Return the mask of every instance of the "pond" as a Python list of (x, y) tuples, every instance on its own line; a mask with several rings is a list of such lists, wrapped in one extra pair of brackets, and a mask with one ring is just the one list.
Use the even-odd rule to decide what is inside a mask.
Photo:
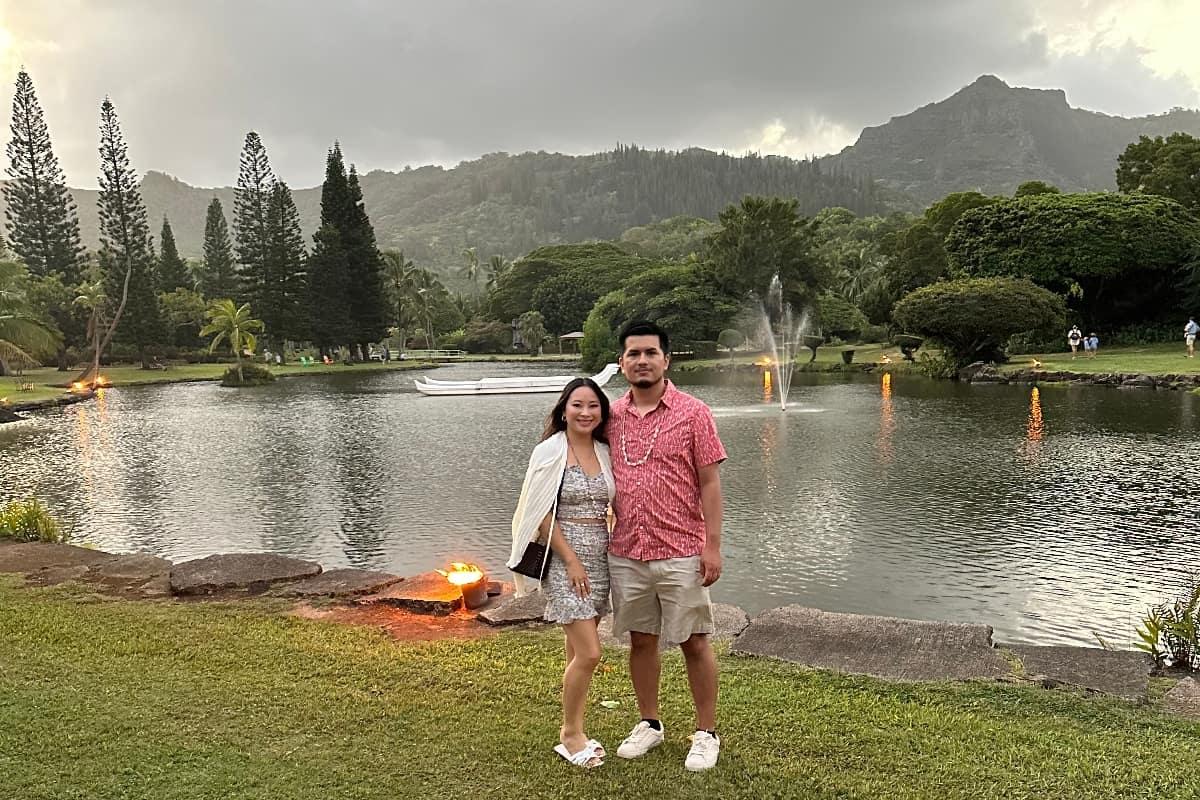
[[(722, 469), (726, 506), (724, 537), (725, 572), (713, 596), (752, 612), (793, 602), (830, 610), (992, 624), (1000, 641), (1129, 646), (1141, 612), (1179, 590), (1200, 556), (1198, 397), (1187, 393), (1061, 387), (969, 386), (894, 376), (797, 376), (786, 415), (763, 386), (715, 378), (699, 383), (679, 374), (680, 386), (712, 405), (730, 457)], [(45, 412), (30, 421), (0, 427), (0, 499), (35, 494), (47, 501), (82, 541), (116, 551), (144, 551), (179, 560), (221, 552), (266, 550), (317, 560), (328, 567), (357, 566), (413, 575), (452, 560), (474, 561), (503, 577), (510, 522), (529, 450), (536, 441), (554, 395), (425, 398), (412, 389), (414, 373), (381, 372), (295, 379), (240, 392), (208, 383), (119, 388), (94, 401)], [(564, 372), (563, 366), (460, 364), (436, 370), (439, 379)], [(625, 389), (619, 377), (607, 387), (613, 398)]]

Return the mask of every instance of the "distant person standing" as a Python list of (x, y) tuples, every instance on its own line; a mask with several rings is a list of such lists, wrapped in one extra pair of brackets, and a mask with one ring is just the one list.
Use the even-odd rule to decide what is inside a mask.
[(1098, 350), (1099, 340), (1096, 334), (1092, 331), (1084, 341), (1084, 346), (1085, 352), (1089, 358), (1095, 358)]
[(1184, 334), (1188, 358), (1194, 358), (1194, 346), (1197, 335), (1200, 331), (1200, 327), (1193, 318), (1190, 317), (1188, 323), (1185, 325)]
[(1075, 358), (1079, 347), (1083, 339), (1083, 334), (1077, 325), (1072, 327), (1067, 336), (1067, 341), (1072, 353), (1072, 359)]

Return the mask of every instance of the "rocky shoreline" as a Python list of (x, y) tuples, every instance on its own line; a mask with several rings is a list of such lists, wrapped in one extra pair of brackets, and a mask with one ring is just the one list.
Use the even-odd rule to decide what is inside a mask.
[(1007, 372), (1000, 371), (993, 363), (975, 362), (959, 371), (958, 380), (973, 384), (1008, 383), (1035, 385), (1041, 383), (1060, 383), (1127, 388), (1193, 391), (1200, 388), (1200, 373), (1170, 374), (1153, 375), (1144, 373), (1083, 373), (1055, 370), (1023, 369)]
[[(0, 541), (0, 573), (21, 574), (29, 586), (45, 586), (74, 581), (100, 592), (133, 600), (179, 602), (270, 597), (294, 604), (291, 613), (305, 618), (374, 626), (399, 639), (484, 636), (503, 626), (543, 626), (541, 594), (517, 598), (507, 583), (491, 582), (488, 602), (476, 611), (463, 608), (461, 593), (435, 572), (408, 577), (360, 569), (324, 570), (320, 563), (266, 553), (220, 554), (178, 563), (146, 554), (119, 555), (70, 545)], [(1145, 653), (1070, 646), (1009, 645), (994, 642), (989, 625), (940, 622), (832, 612), (795, 605), (769, 609), (752, 617), (736, 606), (715, 603), (716, 639), (728, 641), (734, 655), (782, 660), (810, 668), (898, 681), (950, 681), (971, 680), (1022, 683), (1109, 695), (1140, 704), (1149, 704), (1153, 663)], [(1200, 721), (1200, 682), (1178, 673), (1160, 704), (1164, 711)], [(629, 645), (613, 635), (609, 617), (600, 622), (603, 640), (612, 647)]]

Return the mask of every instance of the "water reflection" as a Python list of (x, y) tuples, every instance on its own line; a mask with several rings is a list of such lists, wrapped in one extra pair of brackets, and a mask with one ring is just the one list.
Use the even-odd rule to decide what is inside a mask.
[(1027, 440), (1032, 443), (1041, 442), (1044, 435), (1044, 425), (1040, 393), (1039, 389), (1036, 386), (1031, 389), (1030, 398), (1030, 405), (1026, 436)]
[(890, 372), (884, 372), (881, 378), (880, 391), (880, 426), (877, 441), (877, 448), (881, 463), (890, 464), (893, 458), (892, 438), (895, 428), (895, 422), (892, 395), (892, 376)]
[[(801, 374), (793, 384), (788, 413), (761, 404), (759, 375), (750, 372), (740, 385), (725, 375), (711, 385), (680, 385), (712, 406), (730, 458), (724, 465), (726, 571), (713, 597), (755, 611), (789, 602), (841, 611), (991, 623), (999, 640), (1094, 644), (1093, 631), (1120, 645), (1128, 644), (1136, 615), (1168, 595), (1200, 559), (1200, 536), (1195, 521), (1194, 465), (1200, 462), (1194, 396), (1171, 392), (1140, 393), (1066, 388), (1047, 394), (1013, 386), (977, 387), (887, 375), (851, 379)], [(0, 499), (36, 493), (61, 515), (82, 542), (115, 549), (147, 549), (176, 560), (220, 552), (268, 550), (319, 560), (328, 567), (367, 566), (411, 575), (451, 561), (475, 562), (502, 576), (507, 534), (525, 465), (553, 398), (527, 395), (429, 398), (414, 393), (409, 375), (358, 375), (286, 381), (244, 393), (207, 384), (114, 389), (95, 401), (47, 412), (0, 435)], [(445, 378), (480, 376), (480, 365), (442, 369)], [(487, 365), (487, 374), (528, 374), (528, 365)], [(1051, 415), (1055, 436), (1048, 436), (1043, 411)]]

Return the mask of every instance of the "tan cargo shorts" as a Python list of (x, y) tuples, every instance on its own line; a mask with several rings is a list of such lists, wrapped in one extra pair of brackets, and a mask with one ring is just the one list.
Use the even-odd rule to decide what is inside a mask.
[(682, 644), (694, 634), (710, 634), (714, 632), (714, 618), (708, 588), (702, 585), (699, 556), (645, 561), (624, 558), (609, 553), (610, 589), (613, 608), (613, 633), (617, 636), (630, 631), (659, 636), (668, 645)]

